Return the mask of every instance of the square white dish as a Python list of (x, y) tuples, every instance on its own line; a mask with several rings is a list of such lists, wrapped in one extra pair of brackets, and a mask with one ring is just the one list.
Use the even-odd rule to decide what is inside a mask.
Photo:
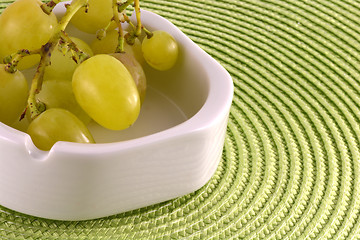
[[(175, 26), (167, 20), (156, 14), (142, 10), (142, 21), (149, 30), (165, 30), (174, 36), (180, 47), (180, 54), (178, 62), (174, 68), (165, 72), (158, 72), (145, 67), (148, 83), (148, 92), (138, 120), (130, 129), (120, 132), (110, 132), (100, 129), (95, 125), (90, 127), (98, 144), (84, 144), (64, 142), (57, 142), (50, 151), (46, 152), (36, 148), (27, 134), (0, 123), (0, 205), (27, 214), (40, 217), (61, 220), (83, 220), (103, 217), (169, 200), (192, 192), (203, 186), (213, 175), (221, 158), (228, 117), (233, 95), (233, 85), (231, 77), (223, 67), (194, 43)], [(65, 10), (64, 3), (60, 3), (55, 9), (55, 13), (62, 15)]]

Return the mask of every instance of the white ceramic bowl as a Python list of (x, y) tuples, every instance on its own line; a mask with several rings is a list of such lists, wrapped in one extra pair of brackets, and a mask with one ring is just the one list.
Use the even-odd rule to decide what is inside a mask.
[[(229, 111), (233, 95), (233, 86), (231, 77), (223, 67), (202, 50), (170, 22), (156, 14), (142, 10), (142, 20), (149, 30), (161, 29), (170, 32), (179, 43), (181, 51), (178, 63), (172, 70), (165, 72), (157, 72), (145, 67), (149, 85), (149, 90), (138, 121), (134, 126), (124, 132), (112, 132), (103, 130), (94, 124), (91, 128), (98, 143), (89, 145), (65, 142), (57, 142), (49, 152), (38, 150), (33, 144), (31, 139), (27, 134), (0, 123), (0, 205), (27, 214), (46, 218), (62, 220), (82, 220), (103, 217), (169, 200), (192, 192), (203, 186), (213, 175), (221, 158)], [(54, 12), (63, 13), (65, 8), (61, 3)]]

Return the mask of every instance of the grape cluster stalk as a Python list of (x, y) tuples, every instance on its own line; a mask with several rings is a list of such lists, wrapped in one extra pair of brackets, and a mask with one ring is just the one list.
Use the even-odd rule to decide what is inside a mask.
[[(67, 5), (67, 9), (65, 14), (59, 22), (53, 35), (48, 42), (39, 49), (30, 51), (30, 50), (23, 49), (9, 56), (4, 60), (7, 65), (6, 70), (11, 73), (15, 72), (17, 64), (23, 57), (34, 54), (40, 54), (41, 59), (31, 85), (28, 101), (28, 108), (24, 111), (30, 111), (30, 116), (33, 120), (42, 112), (45, 110), (44, 105), (35, 97), (41, 91), (45, 69), (50, 63), (50, 55), (58, 44), (64, 47), (73, 53), (73, 58), (76, 63), (80, 63), (89, 58), (87, 54), (77, 48), (76, 44), (72, 41), (66, 33), (65, 29), (74, 15), (79, 9), (88, 5), (88, 0), (74, 0), (72, 3)], [(151, 33), (142, 26), (140, 14), (140, 5), (139, 0), (129, 0), (120, 3), (116, 0), (113, 0), (113, 19), (118, 27), (119, 37), (118, 45), (115, 52), (124, 52), (124, 46), (125, 38), (122, 26), (123, 21), (120, 20), (119, 13), (126, 15), (125, 11), (128, 6), (134, 3), (134, 6), (136, 14), (137, 24), (133, 32), (129, 33), (126, 39), (129, 44), (132, 45), (136, 37), (140, 36), (141, 32), (141, 29), (145, 29), (146, 33), (151, 37)], [(54, 8), (61, 0), (53, 0), (45, 4), (42, 4), (41, 7), (46, 14), (50, 14)], [(106, 33), (107, 28), (99, 29), (99, 32)], [(126, 21), (130, 22), (129, 18), (125, 16)], [(25, 117), (25, 112), (21, 115)]]

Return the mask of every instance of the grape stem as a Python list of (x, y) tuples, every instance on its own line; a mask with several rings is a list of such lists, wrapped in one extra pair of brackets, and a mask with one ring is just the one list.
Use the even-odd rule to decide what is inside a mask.
[[(117, 47), (115, 51), (116, 52), (120, 52), (118, 53), (124, 52), (124, 33), (121, 22), (119, 16), (119, 8), (120, 8), (118, 3), (117, 0), (113, 0), (113, 6), (112, 4), (113, 12), (113, 18), (118, 28), (118, 32), (119, 34)], [(122, 5), (124, 5), (123, 3)]]
[[(131, 22), (129, 17), (124, 13), (123, 16), (125, 21), (136, 31), (137, 27)], [(144, 31), (147, 36), (147, 38), (151, 38), (153, 35), (153, 33), (147, 29), (146, 29), (144, 25), (141, 24), (141, 29), (144, 30)], [(130, 34), (127, 39), (127, 43), (131, 45), (134, 43), (134, 39), (130, 39), (133, 38), (137, 37), (136, 36), (135, 32), (134, 34)]]
[(127, 0), (126, 2), (122, 3), (117, 3), (118, 8), (118, 12), (121, 13), (131, 4), (135, 1), (133, 0)]
[(62, 1), (60, 0), (54, 0), (50, 1), (47, 3), (42, 4), (41, 7), (41, 8), (43, 11), (44, 12), (48, 15), (50, 15), (56, 5), (60, 2)]
[(139, 0), (135, 0), (134, 5), (136, 16), (137, 24), (135, 34), (136, 37), (139, 37), (141, 34), (142, 25), (141, 21), (140, 8), (140, 4)]
[(26, 49), (22, 49), (17, 52), (12, 54), (8, 56), (3, 59), (3, 63), (6, 64), (5, 69), (5, 70), (10, 73), (14, 73), (17, 71), (17, 67), (16, 69), (18, 63), (23, 57), (28, 56), (34, 54), (38, 54), (40, 53), (40, 49), (35, 50), (31, 51)]
[(143, 26), (142, 27), (142, 28), (144, 31), (148, 39), (150, 39), (153, 35), (154, 34)]
[(41, 58), (35, 74), (32, 80), (31, 86), (28, 99), (28, 110), (30, 111), (30, 115), (32, 119), (36, 118), (41, 112), (45, 110), (42, 104), (37, 101), (36, 96), (40, 91), (42, 86), (43, 78), (46, 65), (47, 67), (50, 63), (51, 54), (61, 39), (65, 39), (67, 42), (66, 34), (64, 34), (64, 30), (76, 12), (82, 7), (87, 5), (88, 0), (74, 0), (67, 8), (65, 15), (63, 16), (55, 29), (54, 33), (50, 39), (46, 44), (41, 47), (40, 52)]
[[(133, 38), (137, 36), (135, 36), (127, 34), (128, 35), (124, 36), (124, 32), (121, 24), (125, 21), (123, 20), (121, 21), (119, 17), (119, 13), (122, 13), (125, 20), (126, 13), (124, 13), (124, 12), (128, 6), (132, 4), (135, 1), (133, 0), (128, 0), (125, 2), (120, 3), (115, 0), (113, 0), (113, 19), (117, 25), (119, 34), (118, 43), (117, 47), (115, 51), (116, 53), (120, 53), (124, 52), (124, 48), (125, 40), (131, 45), (132, 45), (134, 40)], [(129, 38), (130, 35), (131, 40), (127, 39)]]
[(59, 49), (62, 51), (65, 50), (64, 54), (69, 50), (72, 55), (72, 59), (78, 64), (84, 61), (90, 57), (87, 53), (84, 52), (80, 49), (77, 46), (71, 39), (65, 31), (61, 31), (61, 36), (58, 42)]

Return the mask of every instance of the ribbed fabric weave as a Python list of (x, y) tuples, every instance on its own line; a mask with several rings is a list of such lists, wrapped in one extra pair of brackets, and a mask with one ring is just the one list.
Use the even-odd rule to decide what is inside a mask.
[[(222, 159), (214, 177), (201, 189), (191, 194), (149, 207), (101, 219), (78, 222), (52, 221), (33, 217), (12, 211), (0, 206), (0, 239), (212, 239), (360, 239), (360, 41), (360, 2), (353, 0), (142, 0), (142, 8), (158, 13), (171, 21), (201, 47), (223, 65), (234, 78), (235, 92)], [(0, 0), (0, 9), (4, 8), (13, 1)]]

